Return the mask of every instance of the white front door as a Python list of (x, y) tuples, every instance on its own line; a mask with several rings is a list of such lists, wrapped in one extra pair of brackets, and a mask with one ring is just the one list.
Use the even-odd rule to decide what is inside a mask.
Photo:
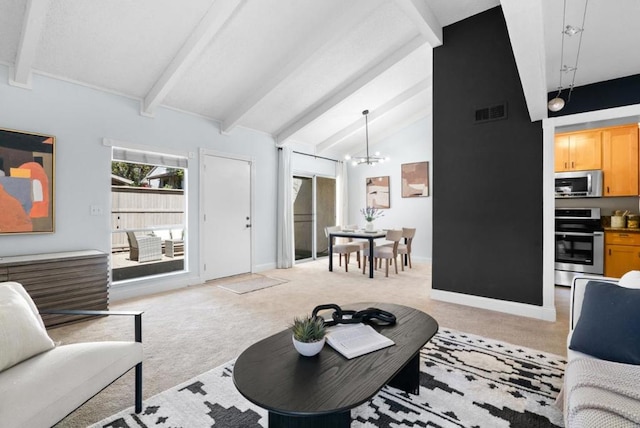
[(204, 281), (251, 272), (252, 268), (251, 259), (251, 235), (251, 161), (210, 155), (203, 155), (203, 233), (200, 238), (203, 242), (202, 269)]

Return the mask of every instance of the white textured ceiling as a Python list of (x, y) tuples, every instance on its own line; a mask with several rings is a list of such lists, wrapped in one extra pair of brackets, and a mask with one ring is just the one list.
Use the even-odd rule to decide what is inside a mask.
[[(291, 142), (308, 145), (318, 154), (337, 156), (361, 149), (363, 138), (363, 109), (369, 109), (370, 137), (372, 144), (393, 132), (431, 114), (432, 48), (442, 43), (442, 27), (502, 4), (531, 118), (537, 120), (546, 117), (546, 92), (555, 90), (559, 84), (563, 0), (217, 0), (0, 0), (0, 62), (12, 67), (10, 83), (29, 88), (33, 71), (141, 99), (141, 114), (152, 116), (158, 107), (164, 106), (197, 114), (219, 122), (222, 132), (231, 133), (238, 125), (271, 134), (278, 143)], [(580, 85), (639, 73), (640, 0), (589, 0), (575, 85)], [(566, 24), (581, 25), (585, 0), (567, 0)], [(565, 65), (575, 60), (576, 36), (565, 40)], [(572, 76), (563, 75), (563, 87), (570, 85)]]

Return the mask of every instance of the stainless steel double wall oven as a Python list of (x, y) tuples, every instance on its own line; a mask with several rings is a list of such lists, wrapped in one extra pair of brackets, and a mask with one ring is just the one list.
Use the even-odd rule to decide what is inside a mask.
[(600, 214), (600, 208), (556, 208), (555, 213), (555, 284), (570, 286), (574, 277), (579, 274), (604, 275), (604, 234)]

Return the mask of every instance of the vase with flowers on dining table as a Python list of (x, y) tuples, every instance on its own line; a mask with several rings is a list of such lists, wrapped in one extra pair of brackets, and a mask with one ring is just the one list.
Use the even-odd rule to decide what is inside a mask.
[(374, 207), (368, 207), (360, 209), (361, 214), (363, 215), (366, 221), (365, 230), (368, 231), (374, 231), (374, 225), (373, 221), (379, 217), (383, 216), (383, 212), (379, 209)]

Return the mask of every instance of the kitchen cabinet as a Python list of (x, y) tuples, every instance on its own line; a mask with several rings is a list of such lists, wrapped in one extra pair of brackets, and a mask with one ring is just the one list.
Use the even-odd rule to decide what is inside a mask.
[(585, 131), (557, 134), (555, 138), (555, 172), (602, 169), (602, 134), (601, 130), (591, 130)]
[(639, 183), (638, 178), (639, 169), (638, 124), (606, 128), (602, 130), (603, 169), (604, 183), (603, 196), (637, 196), (639, 193)]
[(634, 232), (615, 232), (605, 231), (605, 259), (604, 272), (605, 276), (619, 278), (625, 273), (631, 270), (640, 270), (640, 233)]

